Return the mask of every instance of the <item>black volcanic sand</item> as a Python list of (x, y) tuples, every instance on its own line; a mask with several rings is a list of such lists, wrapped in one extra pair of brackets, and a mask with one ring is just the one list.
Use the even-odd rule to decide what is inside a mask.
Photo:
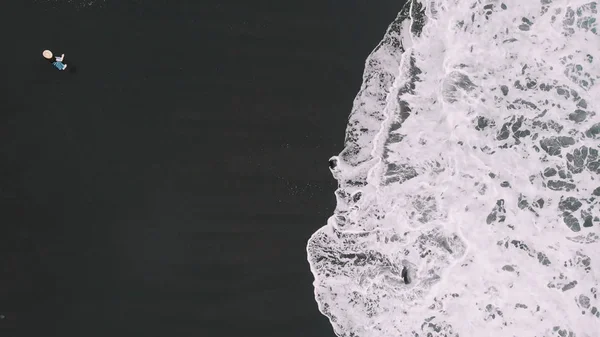
[[(253, 1), (99, 1), (85, 8), (82, 1), (5, 0), (0, 3), (0, 43), (4, 51), (0, 94), (1, 136), (0, 336), (125, 336), (306, 337), (335, 336), (326, 318), (319, 313), (313, 294), (312, 278), (306, 258), (305, 245), (311, 234), (324, 224), (333, 211), (335, 183), (328, 170), (327, 159), (342, 149), (347, 117), (361, 82), (365, 59), (378, 42), (402, 5), (401, 1), (329, 0)], [(68, 71), (59, 72), (41, 57), (42, 49), (65, 54)]]

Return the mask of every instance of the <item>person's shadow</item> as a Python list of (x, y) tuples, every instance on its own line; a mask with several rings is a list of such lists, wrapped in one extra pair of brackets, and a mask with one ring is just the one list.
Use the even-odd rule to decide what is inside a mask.
[(69, 62), (66, 70), (70, 73), (77, 73), (77, 66), (73, 64), (71, 63), (73, 62)]
[(67, 64), (67, 68), (65, 70), (70, 73), (73, 74), (77, 73), (78, 71), (76, 63), (76, 60), (74, 63), (73, 60), (68, 56), (70, 55), (66, 55), (65, 58), (64, 63)]

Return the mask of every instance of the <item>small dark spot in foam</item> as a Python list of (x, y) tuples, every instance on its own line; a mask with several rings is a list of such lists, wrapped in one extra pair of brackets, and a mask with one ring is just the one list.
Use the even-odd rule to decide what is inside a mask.
[(577, 281), (574, 281), (570, 282), (564, 286), (563, 286), (561, 290), (563, 291), (563, 292), (574, 288), (578, 283)]
[(529, 31), (530, 27), (531, 26), (524, 24), (522, 24), (517, 27), (522, 31)]
[(513, 267), (509, 265), (506, 265), (502, 267), (502, 270), (512, 272), (514, 272), (514, 268)]
[(411, 282), (410, 276), (409, 275), (408, 270), (406, 266), (404, 266), (401, 273), (401, 277), (402, 277), (405, 284), (410, 284)]
[(329, 161), (329, 168), (333, 170), (334, 169), (336, 168), (338, 163), (336, 158), (331, 158)]

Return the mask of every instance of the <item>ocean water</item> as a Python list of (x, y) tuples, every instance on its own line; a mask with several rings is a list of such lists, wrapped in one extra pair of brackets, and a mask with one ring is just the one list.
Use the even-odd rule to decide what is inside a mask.
[(50, 6), (55, 5), (63, 5), (67, 4), (73, 7), (78, 9), (89, 8), (96, 8), (105, 5), (106, 0), (33, 0), (33, 3), (37, 4), (50, 5)]
[(406, 4), (366, 62), (362, 86), (349, 116), (344, 150), (330, 159), (330, 167), (339, 187), (335, 192), (338, 205), (326, 224), (313, 235), (307, 245), (308, 260), (314, 277), (315, 297), (321, 312), (329, 318), (337, 335), (350, 337), (409, 336), (570, 336), (589, 337), (600, 336), (600, 301), (598, 294), (600, 275), (600, 119), (597, 109), (600, 105), (600, 38), (598, 30), (598, 2), (573, 0), (413, 0)]

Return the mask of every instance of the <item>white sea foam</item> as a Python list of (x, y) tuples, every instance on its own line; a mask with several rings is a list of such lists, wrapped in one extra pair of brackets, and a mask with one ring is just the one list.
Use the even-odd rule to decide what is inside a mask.
[(339, 184), (335, 214), (309, 241), (307, 249), (319, 309), (328, 316), (338, 336), (568, 336), (591, 337), (600, 335), (600, 300), (598, 294), (600, 271), (600, 119), (597, 110), (600, 105), (600, 37), (597, 30), (598, 7), (596, 1), (520, 0), (412, 0), (402, 10), (366, 63), (363, 85), (356, 98), (349, 120), (344, 151), (330, 160), (333, 174)]

